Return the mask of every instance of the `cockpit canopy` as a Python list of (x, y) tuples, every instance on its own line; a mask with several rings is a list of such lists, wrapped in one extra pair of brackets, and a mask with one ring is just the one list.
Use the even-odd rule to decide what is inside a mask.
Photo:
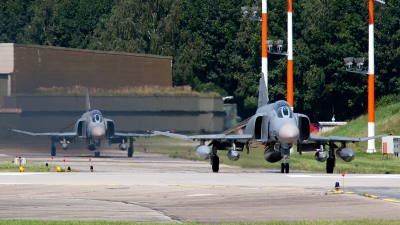
[(293, 117), (293, 113), (291, 109), (291, 106), (286, 101), (280, 100), (275, 103), (275, 108), (274, 108), (276, 112), (278, 117), (281, 118), (291, 118)]
[(101, 112), (97, 110), (93, 110), (92, 113), (92, 122), (103, 122), (103, 118)]

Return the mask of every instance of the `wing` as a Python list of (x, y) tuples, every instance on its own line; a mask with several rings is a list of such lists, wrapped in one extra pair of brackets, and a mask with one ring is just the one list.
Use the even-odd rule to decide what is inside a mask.
[(241, 142), (246, 142), (252, 139), (252, 135), (247, 134), (239, 135), (233, 135), (219, 134), (199, 135), (189, 136), (185, 135), (159, 131), (153, 131), (154, 134), (162, 135), (185, 140), (211, 140), (228, 141), (235, 140)]
[(127, 137), (135, 137), (137, 138), (142, 137), (146, 137), (144, 138), (149, 137), (156, 136), (156, 134), (147, 134), (131, 133), (122, 133), (116, 132), (112, 138)]
[(336, 136), (330, 136), (326, 137), (320, 136), (310, 136), (310, 138), (306, 141), (307, 143), (318, 142), (322, 143), (337, 142), (360, 142), (378, 138), (379, 138), (391, 135), (389, 134), (382, 134), (380, 135), (367, 137), (359, 138), (355, 138)]
[(15, 132), (21, 133), (32, 136), (39, 136), (56, 137), (67, 137), (72, 138), (76, 137), (76, 133), (74, 132), (54, 132), (40, 133), (36, 133), (32, 132), (24, 131), (13, 129), (11, 130)]
[(144, 137), (145, 138), (155, 136), (156, 134), (149, 133), (149, 134), (130, 133), (125, 133), (115, 132), (113, 136), (109, 138), (108, 139), (110, 145), (112, 144), (123, 143), (129, 140), (132, 141), (134, 141), (134, 138)]
[(12, 131), (32, 136), (45, 136), (50, 138), (55, 141), (60, 141), (64, 140), (69, 141), (73, 141), (77, 135), (75, 132), (53, 132), (41, 133), (37, 133), (12, 129)]

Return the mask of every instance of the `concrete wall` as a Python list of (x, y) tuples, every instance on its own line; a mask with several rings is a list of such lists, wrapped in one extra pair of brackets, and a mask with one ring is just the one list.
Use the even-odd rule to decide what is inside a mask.
[(0, 109), (4, 104), (2, 96), (7, 96), (8, 86), (8, 76), (9, 78), (8, 74), (0, 74)]
[(10, 43), (0, 43), (0, 74), (8, 74), (13, 72), (14, 70), (14, 44)]
[(111, 89), (126, 86), (160, 85), (161, 86), (172, 86), (172, 57), (141, 54), (134, 54), (115, 52), (96, 51), (56, 47), (14, 44), (0, 44), (0, 74), (11, 74), (11, 95), (23, 93), (26, 94), (33, 94), (38, 87), (51, 87), (55, 86), (64, 87), (71, 87), (77, 85), (91, 87)]
[[(174, 130), (178, 132), (205, 132), (209, 133), (222, 132), (225, 113), (223, 109), (223, 102), (221, 98), (180, 97), (99, 97), (90, 97), (91, 108), (96, 109), (101, 111), (104, 117), (114, 120), (116, 127), (116, 131), (144, 132), (150, 129), (155, 130)], [(41, 132), (58, 131), (80, 118), (85, 111), (85, 97), (80, 97), (68, 96), (64, 97), (58, 96), (13, 96), (15, 97), (4, 97), (5, 107), (12, 108), (21, 108), (22, 112), (20, 115), (19, 123), (16, 128), (29, 131)]]

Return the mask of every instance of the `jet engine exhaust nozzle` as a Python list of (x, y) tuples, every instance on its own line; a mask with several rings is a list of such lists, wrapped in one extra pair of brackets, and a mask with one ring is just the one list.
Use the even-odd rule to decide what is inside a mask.
[(91, 133), (92, 137), (93, 138), (97, 140), (103, 139), (105, 136), (106, 132), (104, 128), (102, 127), (96, 127), (94, 128), (93, 129)]
[(209, 159), (211, 156), (212, 151), (210, 147), (206, 145), (198, 145), (195, 149), (195, 154), (200, 158), (204, 160)]
[(278, 137), (279, 141), (284, 142), (282, 143), (292, 144), (298, 141), (300, 132), (297, 126), (290, 124), (286, 124), (279, 129)]

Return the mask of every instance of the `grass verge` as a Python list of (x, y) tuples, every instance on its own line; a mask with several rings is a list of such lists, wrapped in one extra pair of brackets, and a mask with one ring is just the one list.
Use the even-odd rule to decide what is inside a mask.
[[(28, 163), (22, 166), (24, 168), (24, 172), (57, 172), (56, 170), (57, 166), (49, 164), (50, 165), (46, 166), (45, 163), (38, 163), (30, 164)], [(0, 171), (3, 172), (19, 172), (19, 165), (17, 165), (11, 162), (0, 162)], [(62, 168), (61, 167), (61, 172), (66, 172), (66, 170)], [(76, 170), (71, 170), (72, 172), (76, 172)]]

